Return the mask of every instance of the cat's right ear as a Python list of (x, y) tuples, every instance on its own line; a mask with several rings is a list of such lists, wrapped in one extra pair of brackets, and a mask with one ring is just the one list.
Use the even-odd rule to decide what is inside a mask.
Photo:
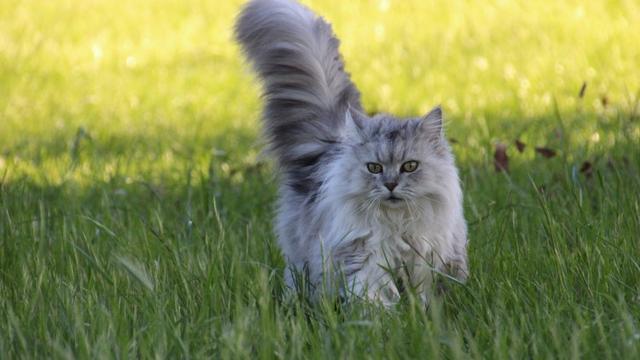
[(434, 108), (426, 115), (421, 119), (421, 128), (423, 132), (429, 140), (436, 142), (441, 142), (444, 138), (443, 113), (441, 108), (439, 105)]
[(357, 111), (350, 108), (348, 108), (345, 113), (344, 117), (343, 136), (344, 138), (360, 141), (363, 139), (364, 134), (365, 122), (366, 120), (364, 116)]

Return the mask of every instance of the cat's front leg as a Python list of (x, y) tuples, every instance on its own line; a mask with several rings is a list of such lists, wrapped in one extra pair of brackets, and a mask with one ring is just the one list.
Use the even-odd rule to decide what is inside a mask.
[(444, 265), (444, 270), (445, 274), (449, 275), (462, 283), (466, 282), (469, 275), (467, 262), (466, 257), (458, 256), (447, 261)]
[[(469, 275), (467, 260), (466, 256), (457, 256), (447, 260), (443, 265), (442, 270), (446, 275), (450, 276), (456, 280), (461, 283), (465, 283)], [(452, 281), (449, 279), (442, 279), (437, 282), (437, 289), (438, 293), (442, 294), (448, 291), (450, 286), (447, 285)]]
[(375, 303), (381, 304), (386, 307), (390, 307), (396, 304), (400, 299), (400, 294), (393, 278), (386, 267), (372, 261), (369, 261), (356, 271), (349, 274), (345, 277), (344, 291), (347, 297), (352, 296), (366, 299)]
[(453, 255), (444, 262), (444, 272), (447, 274), (464, 283), (469, 276), (469, 272), (467, 250), (468, 237), (467, 236), (467, 229), (464, 218), (460, 217), (456, 226), (452, 233)]

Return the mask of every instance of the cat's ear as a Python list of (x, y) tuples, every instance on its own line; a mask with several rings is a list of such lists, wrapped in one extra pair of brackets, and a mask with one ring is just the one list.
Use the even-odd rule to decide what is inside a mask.
[(425, 135), (432, 141), (440, 141), (444, 139), (443, 113), (441, 108), (439, 105), (434, 108), (420, 120), (420, 126), (423, 133)]
[(365, 123), (366, 119), (364, 115), (360, 114), (358, 111), (348, 108), (345, 113), (344, 117), (343, 136), (348, 139), (358, 140), (362, 139), (364, 135)]

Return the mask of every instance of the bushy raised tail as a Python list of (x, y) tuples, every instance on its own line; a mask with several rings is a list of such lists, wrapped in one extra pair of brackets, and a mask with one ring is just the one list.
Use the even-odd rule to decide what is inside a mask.
[(339, 41), (334, 35), (330, 25), (306, 7), (292, 0), (252, 0), (244, 7), (235, 26), (235, 36), (263, 82), (264, 88), (265, 108), (264, 112), (266, 136), (270, 146), (285, 174), (285, 181), (302, 193), (308, 193), (313, 187), (312, 174), (322, 157), (337, 140), (339, 129), (344, 121), (344, 116), (348, 108), (360, 109), (360, 94), (345, 71), (339, 48)]

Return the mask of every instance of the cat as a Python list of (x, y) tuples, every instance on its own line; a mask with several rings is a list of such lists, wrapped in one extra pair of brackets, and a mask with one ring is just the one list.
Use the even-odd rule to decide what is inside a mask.
[(316, 294), (337, 286), (342, 295), (361, 297), (388, 306), (398, 303), (402, 290), (411, 287), (425, 303), (434, 292), (434, 273), (444, 273), (463, 282), (468, 277), (467, 254), (467, 229), (462, 206), (463, 197), (455, 161), (444, 134), (442, 110), (438, 106), (423, 117), (401, 119), (387, 114), (365, 115), (360, 100), (360, 93), (345, 70), (337, 39), (328, 23), (305, 6), (293, 0), (251, 0), (243, 7), (235, 26), (235, 37), (263, 84), (264, 108), (264, 129), (269, 151), (276, 160), (280, 177), (276, 224), (278, 241), (288, 264), (285, 278), (289, 287), (294, 288), (302, 273)]

